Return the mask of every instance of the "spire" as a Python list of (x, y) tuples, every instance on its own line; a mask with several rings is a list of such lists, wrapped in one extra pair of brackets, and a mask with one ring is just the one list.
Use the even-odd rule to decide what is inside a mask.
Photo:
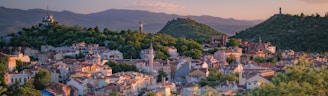
[(259, 44), (262, 43), (261, 36), (259, 36)]
[(150, 48), (148, 54), (149, 52), (148, 56), (149, 54), (148, 59), (148, 60), (150, 67), (149, 65), (150, 69), (149, 67), (150, 71), (150, 72), (153, 76), (153, 65), (154, 61), (153, 63), (154, 57), (154, 51), (153, 46), (151, 40), (150, 42)]
[(280, 16), (282, 13), (282, 8), (280, 6), (279, 11)]
[(47, 16), (49, 16), (49, 8), (47, 3)]
[(153, 46), (151, 41), (150, 44), (150, 49), (153, 49)]

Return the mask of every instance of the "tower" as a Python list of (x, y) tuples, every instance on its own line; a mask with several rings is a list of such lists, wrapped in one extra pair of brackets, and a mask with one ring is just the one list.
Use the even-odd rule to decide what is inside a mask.
[(280, 16), (282, 13), (282, 8), (280, 6), (279, 11)]
[(49, 9), (47, 4), (47, 15), (43, 17), (42, 24), (46, 26), (47, 26), (54, 22), (53, 15), (52, 17), (49, 13)]
[(261, 44), (262, 43), (261, 36), (259, 36), (259, 44)]
[(139, 23), (139, 32), (143, 33), (143, 24), (140, 20)]
[(154, 61), (153, 63), (154, 57), (154, 50), (152, 44), (152, 42), (150, 42), (149, 54), (148, 58), (149, 57), (148, 59), (150, 67), (149, 68), (150, 73), (153, 74), (153, 65)]

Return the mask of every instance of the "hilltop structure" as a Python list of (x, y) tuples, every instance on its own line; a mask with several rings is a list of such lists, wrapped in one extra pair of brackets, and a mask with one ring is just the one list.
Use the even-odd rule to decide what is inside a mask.
[(139, 23), (139, 32), (143, 33), (143, 24), (140, 20)]
[(52, 22), (53, 24), (54, 20), (53, 16), (49, 14), (48, 5), (47, 7), (47, 15), (43, 17), (42, 21), (42, 25), (49, 26)]

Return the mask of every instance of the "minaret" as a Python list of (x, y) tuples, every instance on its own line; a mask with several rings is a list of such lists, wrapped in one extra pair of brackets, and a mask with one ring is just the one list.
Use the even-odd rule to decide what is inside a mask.
[(259, 44), (262, 43), (261, 36), (259, 36)]
[(149, 59), (148, 57), (150, 67), (149, 68), (150, 73), (153, 74), (153, 65), (154, 55), (154, 51), (153, 47), (152, 42), (150, 42), (149, 55)]
[(139, 32), (143, 33), (143, 24), (140, 20), (139, 23)]

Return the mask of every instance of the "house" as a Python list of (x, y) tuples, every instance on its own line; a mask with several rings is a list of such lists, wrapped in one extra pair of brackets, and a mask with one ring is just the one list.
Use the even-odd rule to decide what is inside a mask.
[(20, 84), (18, 85), (23, 85), (30, 79), (31, 79), (30, 75), (26, 73), (20, 73), (10, 72), (6, 72), (4, 75), (4, 81), (6, 85), (12, 85), (16, 83), (16, 82)]
[(217, 86), (216, 90), (217, 88), (217, 91), (221, 93), (226, 96), (230, 96), (230, 93), (237, 92), (238, 91), (238, 87), (236, 82), (234, 81), (225, 81), (221, 83)]
[(69, 66), (61, 61), (62, 62), (58, 62), (54, 64), (53, 64), (48, 68), (51, 75), (51, 78), (52, 82), (66, 82), (69, 78), (70, 73), (69, 72)]
[(181, 62), (177, 65), (176, 69), (177, 68), (174, 77), (175, 75), (174, 79), (175, 77), (175, 82), (179, 84), (182, 83), (186, 82), (186, 77), (190, 72), (192, 70), (191, 66), (191, 62)]
[(248, 54), (258, 52), (263, 52), (264, 54), (271, 53), (275, 53), (276, 51), (276, 47), (270, 44), (272, 43), (268, 42), (262, 42), (260, 39), (258, 43), (254, 42), (250, 43), (246, 45), (245, 52)]
[(170, 55), (170, 59), (173, 59), (178, 57), (179, 55), (179, 53), (178, 53), (176, 48), (173, 46), (169, 46), (168, 49), (168, 51)]
[(252, 69), (248, 69), (250, 70), (243, 70), (243, 71), (239, 73), (239, 85), (245, 86), (245, 89), (253, 89), (259, 86), (264, 83), (271, 83), (271, 81), (270, 81), (275, 73), (275, 71), (271, 70)]
[(55, 96), (71, 96), (71, 93), (70, 95), (71, 91), (71, 88), (65, 85), (66, 84), (58, 83), (52, 83), (48, 85), (44, 90), (54, 95)]
[(226, 44), (228, 41), (228, 36), (220, 35), (216, 36), (212, 36), (211, 38), (211, 42), (210, 42), (212, 46), (216, 47), (214, 48), (218, 47), (222, 47), (226, 46)]
[(20, 52), (19, 52), (16, 57), (16, 60), (19, 60), (23, 62), (30, 62), (30, 57), (27, 55), (25, 55)]
[(0, 52), (0, 59), (7, 59), (7, 62), (6, 62), (8, 69), (8, 71), (13, 71), (16, 67), (16, 60), (17, 58), (15, 56)]
[(199, 68), (195, 69), (192, 69), (188, 75), (187, 74), (186, 79), (188, 83), (193, 83), (191, 82), (197, 83), (203, 78), (204, 78), (208, 77), (209, 73), (208, 68)]
[(25, 55), (31, 56), (36, 58), (38, 53), (39, 53), (39, 51), (33, 48), (32, 48), (26, 47), (28, 48), (25, 48), (23, 52), (24, 52)]
[(107, 59), (112, 60), (122, 60), (123, 59), (123, 55), (120, 51), (116, 50), (107, 50), (101, 53), (101, 55), (102, 59), (106, 59), (109, 60)]
[(78, 91), (79, 95), (83, 95), (82, 96), (86, 94), (90, 91), (87, 87), (87, 79), (82, 77), (74, 77), (69, 81), (68, 81), (66, 85), (69, 86), (75, 87)]
[(151, 90), (151, 92), (161, 93), (163, 94), (159, 96), (171, 96), (171, 91), (176, 91), (175, 86), (175, 84), (173, 83), (169, 83), (164, 81), (166, 80), (162, 80), (165, 82), (158, 83), (154, 85), (149, 86), (148, 85), (147, 90)]
[(239, 73), (242, 69), (243, 68), (242, 64), (239, 64), (235, 65), (225, 65), (223, 66), (219, 69), (222, 74), (237, 73)]
[(230, 47), (232, 48), (229, 48), (225, 50), (218, 50), (218, 51), (214, 53), (214, 58), (216, 59), (220, 62), (221, 61), (225, 62), (229, 56), (235, 56), (236, 60), (236, 63), (240, 63), (240, 58), (242, 54), (242, 49), (240, 48), (234, 47)]
[[(145, 50), (141, 50), (139, 56), (140, 54), (140, 58), (144, 60), (148, 60), (150, 58), (150, 54), (149, 53), (150, 49), (143, 49)], [(153, 53), (153, 56), (155, 56), (156, 52), (155, 54), (155, 50)]]

